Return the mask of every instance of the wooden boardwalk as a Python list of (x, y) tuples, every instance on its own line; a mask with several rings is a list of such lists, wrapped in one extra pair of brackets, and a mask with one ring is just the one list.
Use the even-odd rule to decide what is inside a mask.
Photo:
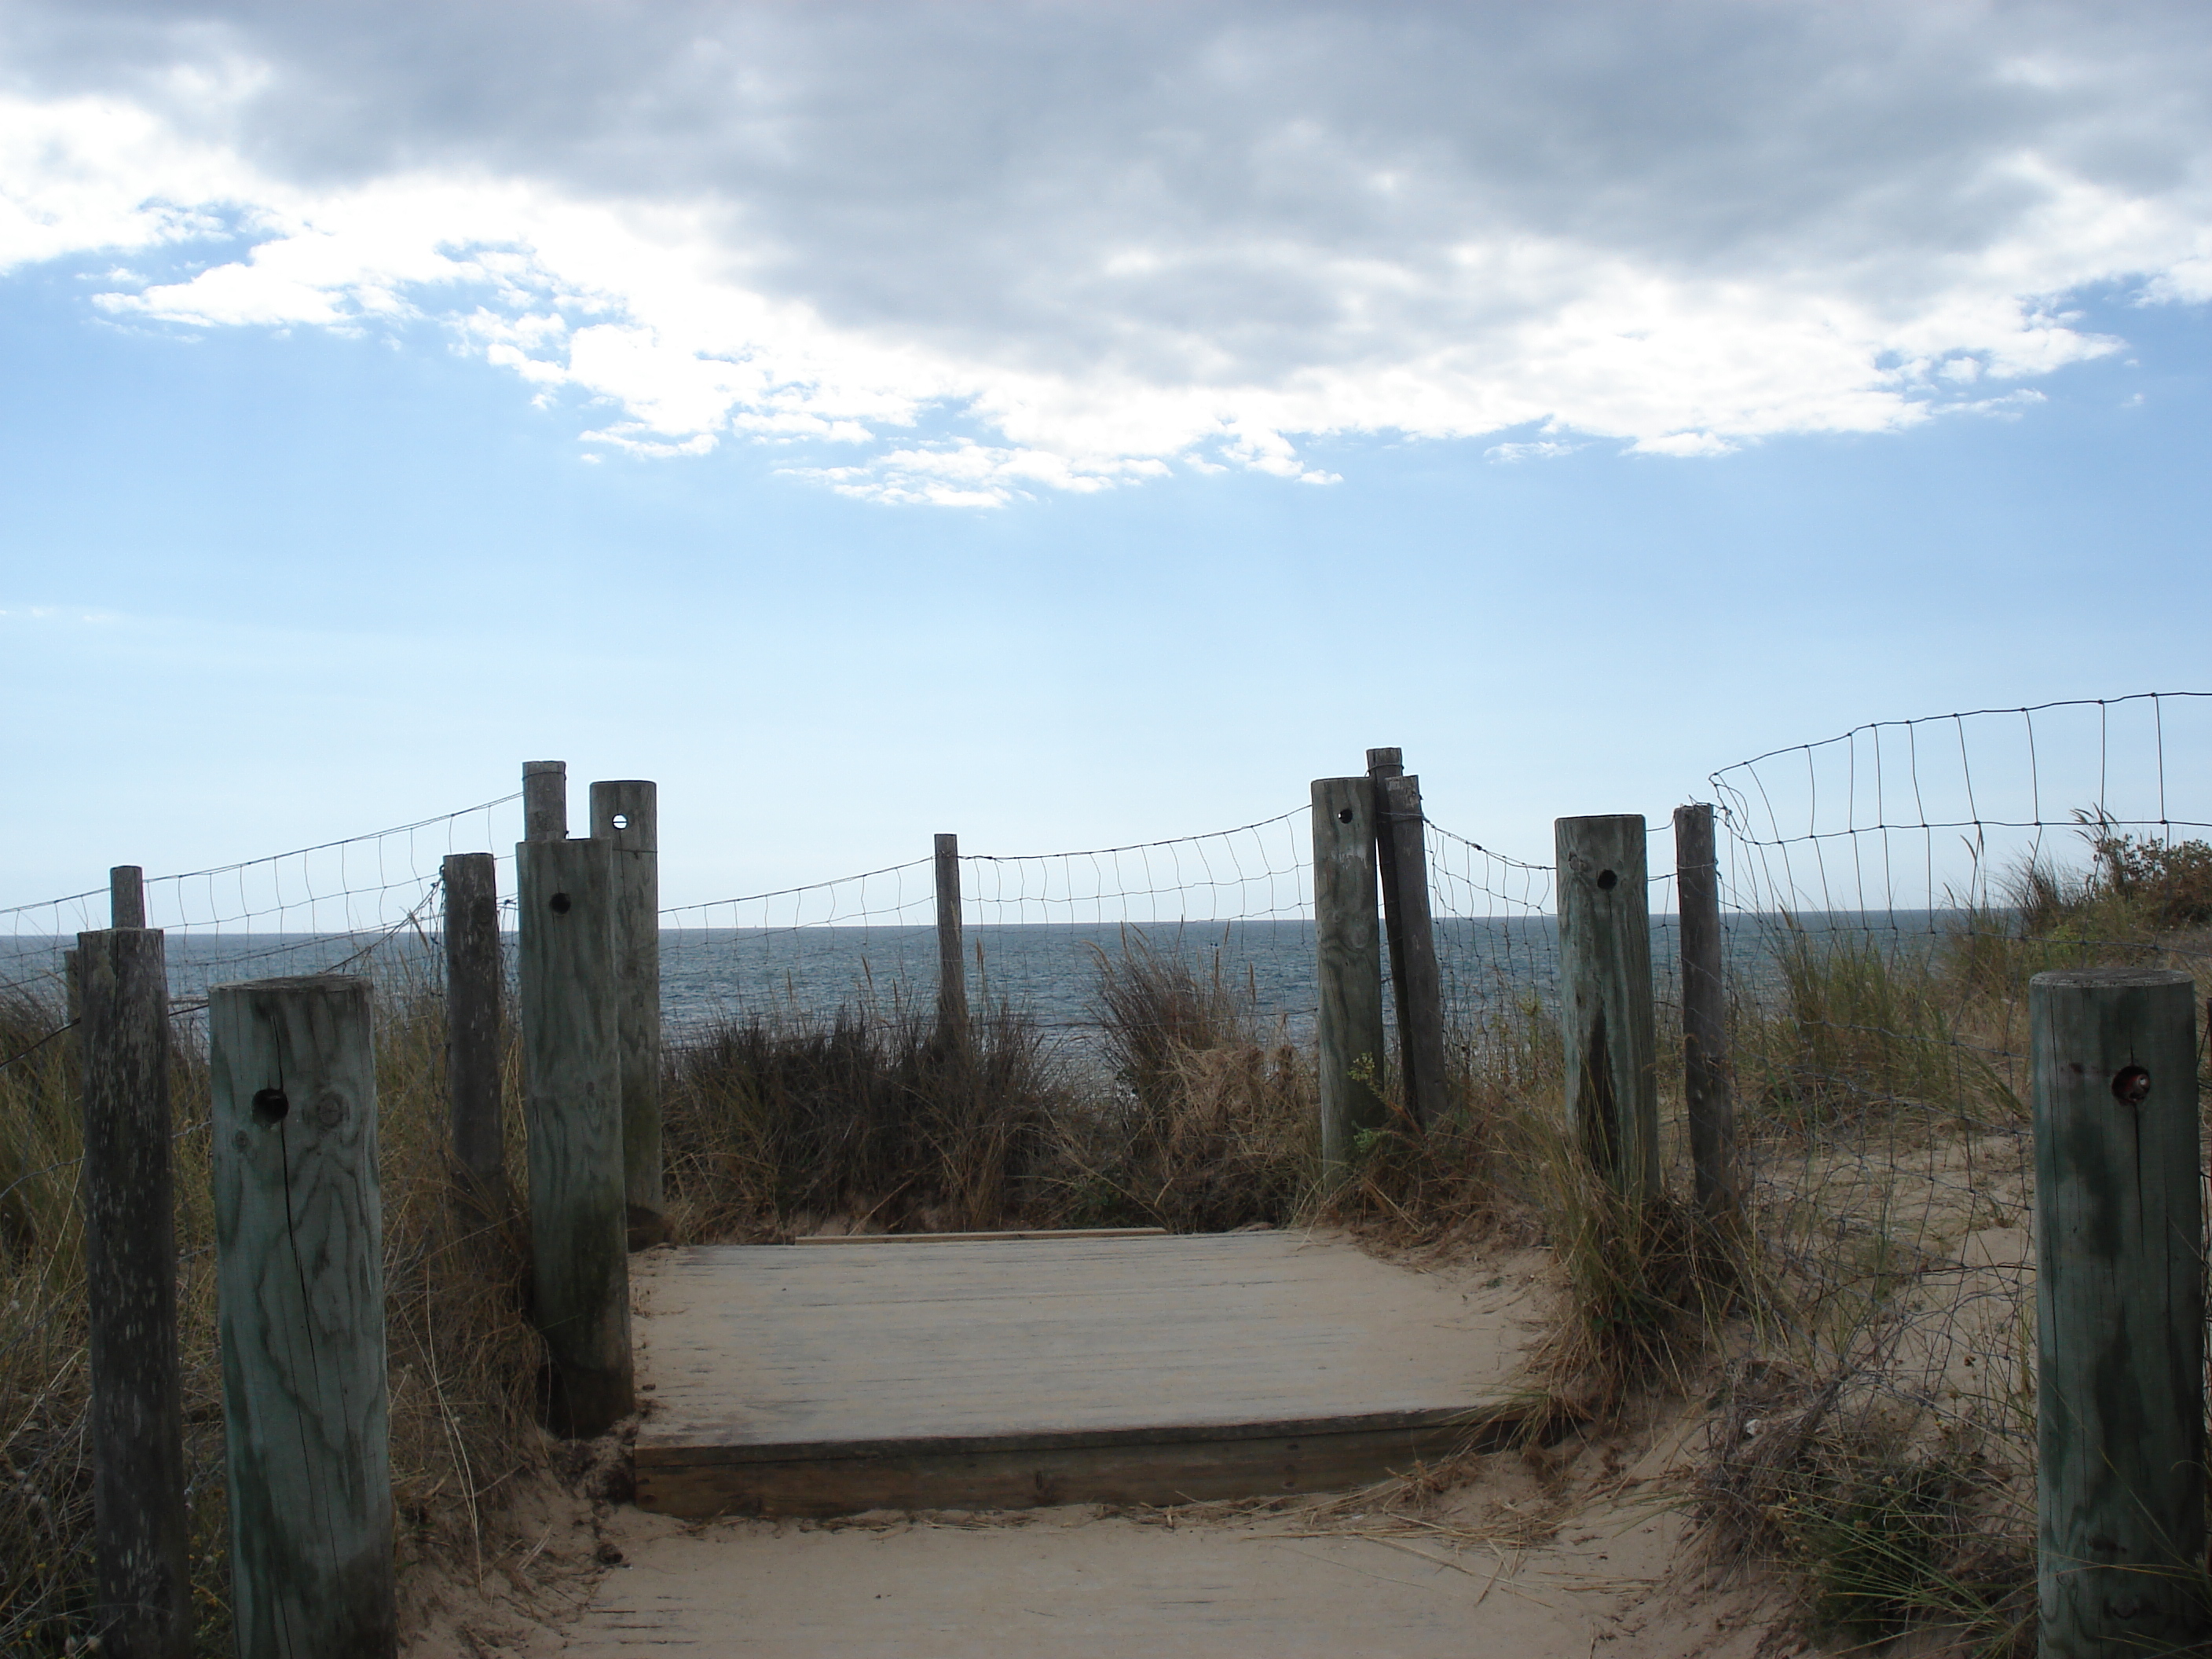
[(877, 1509), (1010, 1507), (1080, 1502), (1162, 1503), (1352, 1486), (1445, 1451), (1515, 1414), (1510, 1384), (1522, 1341), (1521, 1291), (1502, 1285), (1471, 1289), (1295, 1233), (855, 1243), (835, 1249), (696, 1246), (636, 1261), (638, 1375), (650, 1402), (635, 1447), (639, 1504), (690, 1518), (726, 1513), (823, 1516)]

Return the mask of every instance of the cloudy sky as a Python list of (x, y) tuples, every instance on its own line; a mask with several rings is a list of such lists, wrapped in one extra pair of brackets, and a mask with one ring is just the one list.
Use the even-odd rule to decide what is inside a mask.
[(1667, 810), (1741, 756), (1879, 718), (2212, 683), (2205, 440), (2212, 411), (2212, 14), (2199, 5), (1818, 4), (1749, 0), (1379, 7), (1274, 3), (118, 3), (0, 0), (0, 669), (10, 789), (0, 902), (76, 890), (116, 860), (174, 869), (377, 827), (504, 793), (524, 757), (661, 781), (670, 896), (698, 899), (915, 856), (944, 828), (977, 850), (1029, 851), (1175, 836), (1276, 813), (1376, 743), (1402, 744), (1442, 821), (1540, 860), (1555, 813)]

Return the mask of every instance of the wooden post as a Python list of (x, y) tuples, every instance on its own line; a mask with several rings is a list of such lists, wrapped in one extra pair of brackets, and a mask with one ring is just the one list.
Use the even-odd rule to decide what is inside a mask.
[(595, 781), (591, 787), (592, 835), (612, 847), (615, 971), (628, 1247), (634, 1251), (664, 1242), (667, 1236), (663, 1170), (660, 1085), (661, 1023), (657, 853), (657, 786), (650, 781)]
[[(1395, 854), (1394, 826), (1385, 799), (1386, 783), (1403, 775), (1402, 749), (1392, 746), (1367, 749), (1368, 774), (1374, 790), (1375, 836), (1383, 921), (1387, 971), (1394, 1000), (1402, 996), (1405, 980), (1403, 956), (1404, 942), (1396, 921), (1401, 908), (1398, 890), (1398, 866)], [(1401, 1016), (1401, 1066), (1405, 1065), (1402, 1014)]]
[(1381, 1087), (1385, 1054), (1372, 783), (1364, 776), (1316, 780), (1311, 785), (1314, 889), (1318, 1000), (1316, 1041), (1324, 1167), (1330, 1178), (1340, 1177), (1349, 1164), (1358, 1131), (1381, 1128), (1389, 1116)]
[(450, 1132), (459, 1208), (465, 1225), (473, 1231), (489, 1224), (505, 1195), (501, 1117), (502, 968), (495, 858), (489, 852), (450, 854), (442, 862), (447, 1026), (447, 1068)]
[(1424, 817), (1418, 777), (1401, 775), (1378, 782), (1378, 854), (1382, 848), (1382, 832), (1387, 828), (1389, 859), (1383, 866), (1391, 962), (1399, 1030), (1401, 1088), (1411, 1115), (1423, 1128), (1440, 1120), (1448, 1104), (1441, 991), (1430, 903)]
[(531, 841), (560, 841), (568, 838), (566, 763), (561, 761), (524, 762), (523, 780), (526, 839)]
[(2186, 974), (2164, 969), (2105, 969), (2043, 972), (2031, 980), (2029, 1004), (2035, 1171), (2038, 1313), (2039, 1577), (2043, 1659), (2076, 1659), (2126, 1652), (2196, 1653), (2212, 1629), (2204, 1602), (2205, 1522), (2203, 1488), (2205, 1450), (2203, 1249), (2193, 983)]
[(145, 908), (143, 870), (141, 866), (125, 866), (111, 867), (111, 927), (115, 930), (145, 928)]
[(520, 1009), (528, 1137), (535, 1318), (553, 1362), (551, 1419), (557, 1431), (579, 1438), (598, 1436), (633, 1409), (619, 1060), (616, 1000), (611, 848), (604, 839), (526, 842), (518, 848)]
[(1707, 1218), (1717, 1221), (1733, 1213), (1737, 1205), (1734, 1165), (1734, 1116), (1727, 1046), (1725, 992), (1713, 806), (1708, 804), (1691, 804), (1674, 811), (1684, 1055), (1684, 1087), (1698, 1207)]
[(1654, 1199), (1660, 1190), (1655, 1033), (1650, 966), (1645, 821), (1640, 814), (1560, 818), (1555, 821), (1561, 999), (1568, 1126), (1586, 1153), (1617, 1190), (1633, 1198)]
[(240, 1659), (387, 1659), (397, 1649), (372, 997), (366, 978), (327, 975), (216, 986), (209, 996), (215, 1211), (232, 1547), (232, 1604)]
[(935, 906), (939, 953), (938, 1030), (941, 1040), (964, 1042), (969, 1018), (963, 945), (961, 878), (957, 834), (938, 834), (934, 841)]
[(137, 927), (79, 933), (76, 958), (84, 1121), (82, 1164), (98, 1628), (101, 1653), (136, 1659), (185, 1659), (193, 1644), (176, 1303), (167, 995), (163, 933)]

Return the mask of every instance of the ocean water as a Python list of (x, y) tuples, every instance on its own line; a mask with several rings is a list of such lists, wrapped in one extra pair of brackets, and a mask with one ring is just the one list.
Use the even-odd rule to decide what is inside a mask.
[[(1316, 999), (1313, 924), (1304, 921), (1258, 921), (1145, 927), (1104, 924), (971, 925), (963, 933), (969, 998), (1021, 1009), (1058, 1040), (1085, 1047), (1096, 1030), (1099, 962), (1143, 951), (1177, 958), (1245, 995), (1263, 1018), (1282, 1021), (1293, 1041), (1310, 1037)], [(730, 1018), (830, 1018), (842, 1008), (885, 1013), (934, 1007), (938, 945), (933, 927), (665, 928), (662, 932), (661, 1001), (670, 1037)], [(171, 933), (167, 942), (173, 1000), (198, 1002), (212, 983), (337, 970), (368, 972), (396, 985), (435, 988), (441, 970), (436, 934), (410, 931), (394, 934), (316, 935)], [(1505, 1000), (1550, 996), (1557, 981), (1557, 926), (1551, 916), (1504, 919), (1438, 918), (1434, 927), (1447, 1009), (1469, 1014)], [(1948, 920), (1939, 913), (1851, 913), (1795, 919), (1807, 931), (1875, 938), (1900, 949), (1923, 948)], [(0, 984), (27, 986), (60, 1002), (60, 940), (46, 935), (0, 939)], [(1727, 919), (1729, 969), (1741, 989), (1771, 982), (1775, 919), (1739, 915)], [(1654, 981), (1662, 1006), (1671, 1003), (1677, 962), (1674, 918), (1652, 918)]]

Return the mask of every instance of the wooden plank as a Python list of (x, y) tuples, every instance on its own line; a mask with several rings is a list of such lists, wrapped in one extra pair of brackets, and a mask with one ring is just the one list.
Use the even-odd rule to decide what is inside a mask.
[(959, 1449), (889, 1449), (854, 1457), (736, 1462), (678, 1461), (665, 1454), (641, 1454), (636, 1464), (637, 1502), (645, 1509), (693, 1520), (731, 1514), (819, 1518), (874, 1509), (1021, 1508), (1082, 1503), (1151, 1505), (1355, 1488), (1473, 1445), (1502, 1445), (1520, 1429), (1522, 1419), (1504, 1413), (1477, 1422), (1463, 1415), (1431, 1425), (1363, 1428), (1299, 1426), (1288, 1432), (1035, 1448), (990, 1445)]
[(1425, 1127), (1441, 1119), (1449, 1104), (1440, 979), (1431, 914), (1424, 815), (1419, 776), (1399, 775), (1377, 783), (1378, 849), (1382, 851), (1382, 831), (1389, 830), (1386, 871), (1395, 872), (1385, 886), (1400, 1040), (1400, 1069), (1407, 1106), (1416, 1124)]
[(332, 975), (216, 986), (209, 1000), (217, 1266), (232, 1545), (232, 1602), (240, 1659), (383, 1659), (397, 1650), (375, 1080), (370, 988), (365, 978)]
[(1607, 815), (1555, 820), (1561, 1000), (1568, 1125), (1588, 1156), (1620, 1192), (1644, 1198), (1656, 1197), (1660, 1188), (1655, 1032), (1652, 1005), (1645, 820), (1639, 815)]
[(1323, 1161), (1326, 1170), (1340, 1178), (1353, 1155), (1358, 1132), (1382, 1127), (1389, 1113), (1380, 1087), (1386, 1060), (1375, 846), (1374, 792), (1369, 778), (1318, 779), (1312, 783), (1312, 832), (1318, 1003), (1316, 1039)]
[(2193, 981), (2179, 971), (2118, 968), (2044, 972), (2030, 981), (2030, 1030), (2037, 1212), (2039, 1567), (2041, 1654), (2051, 1659), (2132, 1652), (2198, 1652), (2212, 1627), (2205, 1606), (2203, 1231)]
[(1047, 1230), (1011, 1230), (994, 1231), (925, 1234), (856, 1234), (799, 1237), (792, 1241), (794, 1245), (809, 1246), (899, 1243), (939, 1243), (1012, 1241), (1085, 1240), (1167, 1236), (1167, 1228), (1152, 1227)]
[(1705, 1216), (1716, 1221), (1734, 1214), (1737, 1205), (1734, 1160), (1735, 1127), (1728, 1056), (1725, 996), (1713, 807), (1698, 802), (1677, 808), (1674, 812), (1684, 1048), (1684, 1093), (1693, 1165), (1696, 1201)]
[(647, 780), (594, 781), (590, 791), (592, 836), (607, 841), (611, 849), (614, 907), (614, 980), (619, 1059), (627, 1243), (633, 1252), (663, 1242), (668, 1235), (664, 1191), (660, 1089), (661, 1027), (656, 784)]
[(614, 944), (611, 848), (601, 839), (524, 842), (518, 847), (520, 1001), (529, 1162), (535, 1319), (554, 1363), (552, 1418), (558, 1431), (586, 1438), (601, 1433), (633, 1409), (619, 1068), (613, 987)]
[(167, 975), (163, 933), (135, 927), (79, 933), (76, 951), (83, 1115), (82, 1178), (95, 1553), (101, 1651), (143, 1659), (184, 1659), (193, 1639), (177, 1316)]

